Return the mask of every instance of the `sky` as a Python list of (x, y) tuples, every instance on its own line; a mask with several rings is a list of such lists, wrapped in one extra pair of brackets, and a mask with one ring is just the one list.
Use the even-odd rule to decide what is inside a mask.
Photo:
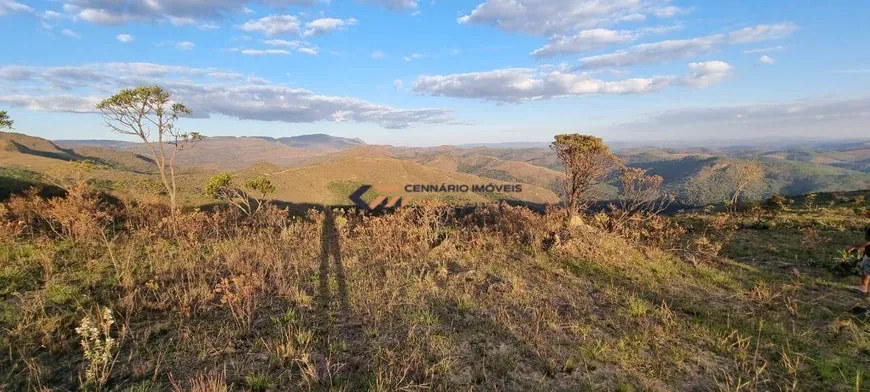
[(211, 136), (289, 136), (318, 133), (362, 139), (369, 143), (418, 146), (446, 144), (549, 141), (557, 133), (575, 132), (598, 135), (609, 141), (693, 141), (766, 138), (799, 139), (841, 139), (866, 137), (870, 128), (870, 1), (845, 1), (529, 0), (141, 0), (0, 0), (0, 32), (5, 50), (0, 60), (0, 110), (8, 110), (18, 132), (53, 139), (128, 139), (107, 129), (94, 105), (123, 88), (159, 84), (194, 111), (179, 126)]

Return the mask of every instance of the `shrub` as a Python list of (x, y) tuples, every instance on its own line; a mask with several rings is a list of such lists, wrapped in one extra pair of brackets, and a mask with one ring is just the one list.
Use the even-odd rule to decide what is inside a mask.
[(767, 203), (768, 207), (776, 211), (783, 211), (789, 208), (789, 207), (793, 201), (789, 199), (782, 195), (776, 194), (767, 199)]
[(262, 177), (246, 181), (240, 188), (233, 183), (232, 176), (228, 173), (221, 173), (211, 178), (206, 184), (203, 190), (205, 195), (227, 202), (234, 206), (248, 216), (252, 216), (263, 207), (267, 195), (275, 192), (275, 187), (269, 180)]

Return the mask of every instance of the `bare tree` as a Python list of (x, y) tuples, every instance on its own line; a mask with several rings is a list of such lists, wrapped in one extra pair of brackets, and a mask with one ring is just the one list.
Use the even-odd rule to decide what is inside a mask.
[[(177, 212), (177, 188), (174, 161), (178, 152), (204, 138), (197, 132), (182, 133), (176, 126), (178, 118), (191, 114), (191, 110), (181, 103), (171, 101), (169, 93), (159, 86), (142, 86), (131, 89), (123, 89), (113, 96), (98, 103), (96, 107), (101, 113), (107, 126), (117, 133), (136, 136), (148, 146), (162, 182), (169, 196), (173, 215)], [(171, 151), (167, 153), (165, 146), (171, 146)]]
[(561, 134), (555, 136), (555, 140), (550, 146), (561, 160), (565, 174), (565, 191), (568, 202), (568, 218), (570, 223), (579, 209), (581, 201), (588, 202), (590, 193), (594, 187), (606, 179), (614, 170), (622, 165), (620, 161), (599, 138), (593, 136), (577, 134)]
[(656, 175), (647, 175), (645, 170), (638, 168), (627, 168), (622, 168), (619, 178), (619, 193), (616, 205), (611, 207), (617, 215), (620, 220), (638, 216), (651, 216), (656, 215), (665, 210), (674, 200), (673, 196), (666, 194), (662, 191), (663, 177)]
[(732, 212), (736, 212), (740, 197), (750, 185), (764, 178), (764, 170), (760, 161), (754, 160), (742, 164), (736, 165), (731, 165), (727, 173), (735, 187), (729, 205)]
[(6, 111), (0, 111), (0, 129), (7, 129), (11, 130), (15, 128), (13, 128), (14, 121), (10, 119)]

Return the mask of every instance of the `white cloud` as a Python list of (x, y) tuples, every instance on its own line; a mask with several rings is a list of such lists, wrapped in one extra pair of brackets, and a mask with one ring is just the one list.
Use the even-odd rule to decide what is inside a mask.
[[(23, 88), (33, 90), (30, 94), (0, 95), (1, 104), (38, 111), (94, 112), (94, 104), (117, 89), (144, 84), (160, 84), (170, 91), (174, 99), (185, 103), (193, 110), (196, 117), (208, 117), (214, 113), (241, 119), (302, 123), (326, 121), (346, 121), (374, 123), (386, 128), (401, 129), (424, 123), (454, 123), (451, 110), (435, 108), (403, 109), (378, 104), (355, 98), (320, 95), (308, 90), (277, 85), (256, 77), (241, 78), (240, 74), (208, 68), (195, 68), (145, 63), (104, 63), (79, 66), (57, 67), (0, 67), (0, 77), (9, 77)], [(57, 93), (53, 89), (69, 89), (74, 87), (79, 91), (86, 89), (94, 90), (76, 95)]]
[(531, 56), (537, 58), (542, 58), (562, 54), (575, 54), (602, 48), (609, 45), (629, 42), (635, 40), (639, 35), (635, 32), (622, 30), (618, 31), (598, 28), (598, 29), (583, 30), (572, 36), (552, 36), (543, 47), (532, 52)]
[(417, 53), (413, 53), (409, 55), (404, 57), (403, 60), (406, 61), (410, 61), (421, 58), (424, 56), (422, 55)]
[(311, 48), (300, 48), (296, 50), (298, 51), (297, 52), (310, 55), (313, 56), (318, 56), (319, 53), (317, 49)]
[(724, 35), (711, 35), (711, 36), (679, 40), (669, 40), (638, 45), (612, 53), (582, 58), (579, 69), (594, 69), (610, 67), (622, 67), (640, 64), (662, 62), (675, 59), (687, 58), (712, 51), (719, 44), (724, 40)]
[(345, 19), (345, 20), (333, 18), (320, 18), (307, 23), (307, 28), (302, 35), (307, 36), (318, 36), (337, 30), (342, 30), (348, 26), (353, 26), (358, 24), (357, 20), (353, 18)]
[(751, 27), (748, 27), (729, 33), (729, 41), (733, 43), (746, 43), (785, 38), (797, 29), (797, 26), (792, 23), (785, 22), (771, 25), (767, 25), (763, 24)]
[[(64, 15), (58, 12), (50, 10), (48, 10), (43, 13), (43, 18), (48, 19), (54, 20), (55, 19), (63, 19)], [(0, 1), (0, 7), (2, 7), (2, 1)]]
[(682, 77), (669, 75), (611, 81), (597, 79), (586, 73), (577, 74), (560, 68), (542, 67), (537, 69), (525, 68), (509, 68), (490, 71), (459, 74), (422, 76), (416, 80), (412, 91), (427, 95), (463, 98), (473, 98), (504, 103), (514, 103), (570, 96), (579, 96), (603, 94), (636, 94), (656, 91), (672, 85), (680, 85), (703, 88), (724, 80), (732, 69), (729, 64), (719, 61), (706, 62), (689, 64), (690, 72)]
[(230, 80), (240, 80), (245, 76), (239, 73), (232, 72), (218, 71), (216, 72), (208, 72), (207, 75), (208, 76), (215, 79)]
[(784, 46), (778, 45), (779, 46), (767, 47), (744, 50), (743, 53), (746, 54), (764, 53), (784, 50), (785, 48)]
[(626, 15), (619, 18), (618, 21), (625, 22), (642, 22), (646, 20), (647, 19), (646, 15), (642, 14), (628, 14), (630, 15)]
[(192, 50), (195, 46), (195, 44), (191, 42), (187, 41), (180, 41), (182, 42), (177, 42), (175, 45), (176, 49), (186, 51)]
[(491, 71), (448, 75), (422, 76), (416, 80), (413, 91), (430, 95), (464, 98), (473, 98), (506, 103), (516, 103), (534, 100), (549, 99), (566, 96), (574, 96), (598, 94), (625, 94), (649, 92), (668, 85), (671, 81), (671, 77), (636, 78), (613, 82), (595, 79), (587, 74), (577, 74), (564, 72), (557, 70), (539, 70), (527, 68), (509, 68)]
[(417, 0), (358, 0), (365, 3), (378, 5), (390, 10), (401, 10), (412, 9), (417, 8), (418, 5)]
[(716, 50), (720, 45), (728, 43), (735, 44), (768, 40), (780, 39), (785, 37), (797, 28), (792, 24), (786, 23), (775, 25), (759, 25), (742, 29), (727, 34), (718, 34), (688, 39), (662, 41), (637, 45), (611, 53), (581, 58), (579, 69), (587, 70), (611, 67), (623, 67), (641, 64), (659, 63), (696, 56)]
[(371, 55), (371, 58), (374, 59), (380, 59), (386, 56), (386, 55), (383, 51), (379, 50), (374, 50)]
[(776, 61), (775, 60), (767, 55), (762, 55), (759, 59), (759, 61), (763, 64), (770, 65), (774, 63)]
[(32, 12), (33, 10), (32, 8), (26, 5), (10, 0), (0, 0), (0, 16), (2, 16), (16, 12)]
[(267, 49), (263, 50), (257, 49), (244, 49), (239, 52), (249, 56), (255, 56), (259, 57), (269, 55), (289, 55), (290, 53), (289, 51), (281, 49)]
[(290, 15), (271, 15), (260, 19), (248, 21), (238, 28), (248, 32), (260, 32), (270, 37), (283, 34), (298, 35), (300, 32), (300, 24), (297, 17)]
[(181, 25), (198, 24), (206, 28), (213, 25), (201, 22), (221, 20), (233, 14), (246, 12), (248, 3), (258, 3), (277, 6), (286, 6), (295, 5), (308, 6), (316, 4), (316, 0), (188, 0), (155, 0), (133, 1), (98, 0), (68, 0), (64, 5), (65, 11), (89, 22), (104, 25), (116, 25), (135, 22), (140, 23), (168, 22)]
[(0, 103), (11, 106), (24, 108), (32, 111), (55, 112), (88, 113), (92, 113), (96, 112), (95, 106), (101, 99), (89, 96), (85, 97), (66, 95), (60, 95), (37, 97), (26, 95), (8, 95), (6, 96), (0, 96)]
[(402, 80), (398, 79), (397, 79), (395, 80), (394, 80), (393, 84), (396, 90), (400, 90), (403, 88), (404, 84)]
[(193, 25), (197, 23), (196, 20), (190, 17), (171, 17), (171, 15), (168, 19), (170, 24), (174, 26), (186, 26)]
[(13, 66), (6, 66), (1, 68), (0, 69), (0, 80), (19, 81), (27, 81), (32, 79), (36, 75), (36, 71), (34, 71), (31, 67)]
[(63, 29), (61, 32), (62, 34), (66, 36), (74, 39), (78, 39), (82, 38), (81, 34), (80, 34), (68, 29)]
[(119, 25), (131, 22), (146, 22), (147, 20), (138, 16), (119, 12), (119, 13), (110, 12), (104, 9), (96, 9), (88, 8), (78, 12), (77, 16), (82, 19), (89, 22), (100, 25)]
[(667, 0), (649, 0), (645, 1), (631, 0), (590, 1), (585, 0), (486, 0), (467, 15), (457, 18), (460, 24), (478, 24), (491, 25), (507, 31), (517, 31), (537, 35), (564, 34), (578, 30), (611, 25), (620, 22), (645, 20), (645, 14), (670, 8), (659, 8), (667, 4)]
[(134, 41), (135, 39), (132, 35), (126, 34), (118, 34), (116, 37), (117, 40), (123, 43), (129, 43)]
[(266, 45), (275, 46), (280, 46), (284, 47), (297, 48), (302, 47), (308, 45), (308, 43), (303, 41), (291, 41), (276, 39), (272, 39), (263, 41)]
[(694, 62), (689, 64), (690, 73), (683, 78), (683, 83), (689, 86), (700, 88), (707, 87), (720, 82), (730, 76), (732, 68), (729, 64), (722, 61), (709, 61), (705, 62)]
[(676, 6), (670, 5), (672, 6), (666, 6), (653, 9), (653, 14), (660, 18), (668, 18), (685, 13), (687, 10), (681, 8)]

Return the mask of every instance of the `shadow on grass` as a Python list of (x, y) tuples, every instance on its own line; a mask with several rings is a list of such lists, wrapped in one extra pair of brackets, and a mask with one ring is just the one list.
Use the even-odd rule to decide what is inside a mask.
[(334, 274), (337, 283), (338, 297), (343, 313), (349, 310), (347, 289), (344, 269), (341, 256), (341, 252), (340, 235), (335, 224), (335, 218), (332, 209), (327, 208), (321, 231), (321, 245), (319, 287), (319, 297), (322, 309), (328, 309), (331, 301), (330, 287), (330, 258), (333, 262)]
[(23, 194), (29, 189), (34, 187), (38, 189), (38, 195), (42, 197), (53, 197), (65, 195), (65, 192), (59, 187), (19, 178), (4, 176), (0, 176), (0, 201), (4, 201), (14, 194)]

